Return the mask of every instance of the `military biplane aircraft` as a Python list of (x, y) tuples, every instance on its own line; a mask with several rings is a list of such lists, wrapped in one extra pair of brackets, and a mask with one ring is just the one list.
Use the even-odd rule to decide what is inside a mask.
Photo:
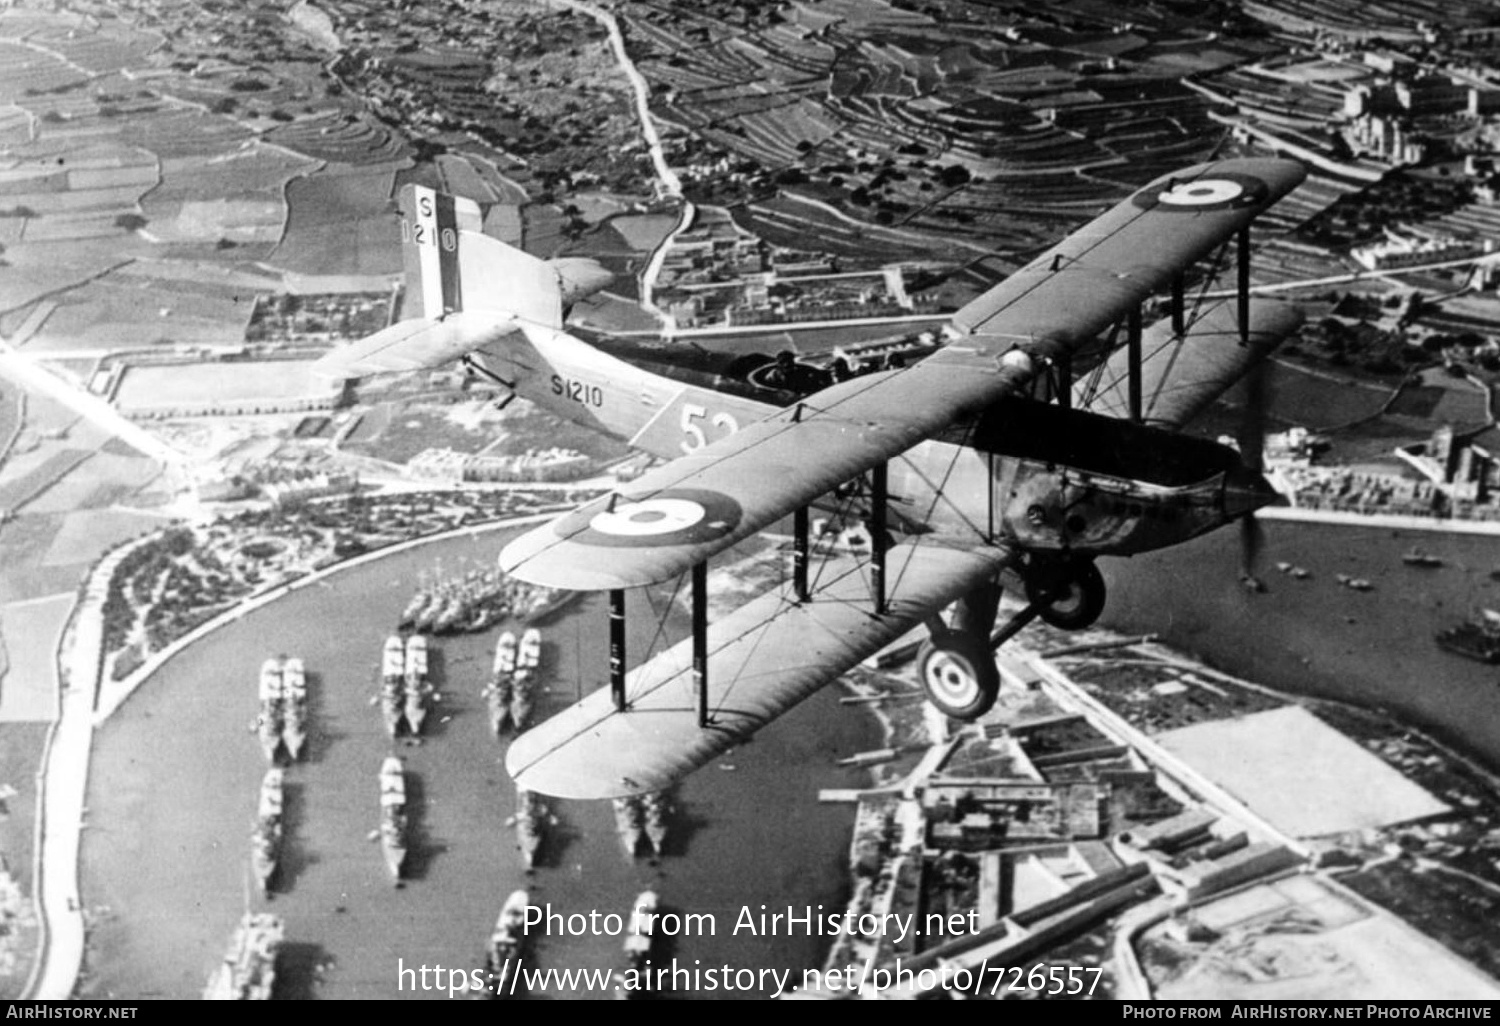
[[(661, 789), (729, 749), (852, 666), (922, 624), (929, 632), (917, 658), (928, 698), (946, 715), (971, 721), (991, 708), (1000, 686), (993, 650), (1034, 616), (1065, 630), (1087, 627), (1105, 607), (1105, 584), (1094, 560), (1168, 547), (1249, 515), (1275, 499), (1254, 456), (1177, 430), (1248, 372), (1300, 324), (1295, 308), (1249, 298), (1249, 224), (1305, 177), (1301, 164), (1271, 159), (1230, 159), (1192, 167), (1150, 183), (956, 312), (940, 345), (908, 366), (795, 387), (723, 371), (697, 377), (673, 363), (673, 348), (582, 341), (563, 327), (566, 303), (603, 286), (608, 277), (586, 261), (541, 261), (481, 233), (477, 204), (410, 185), (400, 195), (410, 285), (420, 292), (422, 313), (326, 357), (324, 372), (343, 379), (437, 365), (455, 360), (543, 406), (671, 461), (511, 542), (499, 556), (504, 571), (542, 585), (610, 594), (610, 685), (515, 739), (506, 764), (519, 787), (565, 797), (605, 798)], [(709, 625), (706, 609), (708, 560), (789, 516), (794, 554), (788, 582)], [(625, 593), (684, 576), (691, 578), (691, 637), (631, 670), (625, 649)], [(857, 505), (869, 527), (870, 552), (813, 565), (808, 509), (832, 496)], [(1212, 307), (1187, 302), (1187, 275), (1200, 260), (1224, 258), (1237, 251), (1238, 296)], [(1025, 595), (1024, 611), (995, 627), (1003, 587)], [(1141, 310), (1150, 301), (1167, 306), (1169, 317), (1144, 330)], [(1092, 410), (1075, 406), (1093, 381)]]

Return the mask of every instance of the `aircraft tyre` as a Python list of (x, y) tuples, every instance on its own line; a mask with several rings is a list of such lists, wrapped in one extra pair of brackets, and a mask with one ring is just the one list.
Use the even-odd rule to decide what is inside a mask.
[(989, 710), (998, 697), (999, 677), (991, 650), (983, 640), (961, 632), (951, 632), (941, 637), (923, 642), (918, 657), (919, 674), (929, 701), (945, 715), (963, 721), (973, 721)]
[(1025, 576), (1027, 601), (1037, 605), (1040, 618), (1051, 626), (1064, 630), (1075, 631), (1090, 627), (1102, 613), (1106, 602), (1106, 585), (1101, 573), (1092, 561), (1081, 561), (1039, 574)]

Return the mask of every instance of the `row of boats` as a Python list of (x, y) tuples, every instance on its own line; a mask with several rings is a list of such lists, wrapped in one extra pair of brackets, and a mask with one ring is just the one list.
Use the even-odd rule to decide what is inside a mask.
[(294, 657), (272, 657), (263, 662), (259, 678), (260, 711), (256, 721), (257, 736), (268, 761), (275, 765), (283, 746), (291, 762), (300, 759), (308, 739), (308, 697), (306, 677), (302, 659)]
[(282, 859), (284, 843), (284, 771), (279, 764), (283, 750), (291, 763), (300, 760), (306, 747), (308, 735), (308, 692), (304, 662), (298, 657), (271, 657), (262, 662), (258, 683), (260, 710), (256, 723), (258, 739), (271, 768), (264, 775), (259, 791), (255, 824), (251, 836), (251, 870), (263, 894), (269, 897)]
[(381, 689), (379, 700), (386, 730), (393, 739), (399, 736), (404, 725), (406, 732), (413, 737), (420, 736), (428, 711), (428, 701), (435, 696), (428, 677), (428, 649), (426, 636), (413, 633), (403, 641), (400, 635), (391, 635), (385, 642), (382, 659)]
[(525, 630), (518, 640), (515, 634), (509, 631), (502, 632), (497, 641), (490, 680), (481, 693), (486, 700), (491, 728), (498, 739), (509, 725), (519, 732), (527, 726), (534, 710), (542, 653), (542, 640), (540, 631), (533, 627)]
[[(526, 915), (529, 906), (529, 894), (524, 889), (512, 893), (503, 905), (487, 947), (485, 964), (486, 994), (493, 998), (503, 998), (518, 993), (511, 980), (529, 951)], [(638, 896), (631, 910), (624, 942), (626, 964), (623, 970), (616, 973), (617, 993), (623, 997), (631, 996), (633, 989), (625, 984), (623, 974), (625, 970), (642, 970), (653, 955), (655, 923), (660, 905), (656, 891), (648, 890)]]
[(628, 859), (636, 858), (643, 838), (648, 842), (652, 858), (659, 859), (663, 854), (671, 806), (666, 792), (658, 791), (636, 796), (612, 799), (617, 831)]
[(400, 626), (419, 632), (442, 634), (484, 630), (508, 616), (524, 621), (548, 614), (576, 593), (531, 584), (507, 577), (494, 568), (476, 569), (457, 576), (426, 583), (418, 590), (402, 613)]

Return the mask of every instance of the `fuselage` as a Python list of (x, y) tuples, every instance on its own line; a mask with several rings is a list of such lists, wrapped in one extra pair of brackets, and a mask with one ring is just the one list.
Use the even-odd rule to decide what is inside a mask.
[[(970, 544), (976, 541), (1017, 546), (1029, 552), (1077, 555), (1126, 555), (1172, 545), (1217, 527), (1275, 499), (1260, 475), (1244, 469), (1234, 449), (1181, 434), (1028, 399), (1009, 399), (940, 438), (923, 442), (891, 461), (888, 469), (890, 518), (905, 530), (948, 537)], [(688, 456), (795, 401), (797, 397), (700, 372), (696, 383), (678, 367), (671, 376), (611, 354), (564, 331), (512, 335), (473, 354), (486, 370), (538, 405), (667, 460)]]

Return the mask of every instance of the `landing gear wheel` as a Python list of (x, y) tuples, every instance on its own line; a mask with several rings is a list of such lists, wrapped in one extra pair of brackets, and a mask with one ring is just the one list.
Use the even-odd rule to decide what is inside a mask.
[(945, 715), (963, 721), (973, 721), (989, 710), (996, 700), (999, 688), (999, 677), (991, 651), (984, 642), (970, 635), (954, 632), (923, 643), (918, 656), (919, 675), (930, 701)]
[(1101, 574), (1092, 561), (1083, 561), (1045, 569), (1025, 577), (1027, 601), (1038, 607), (1038, 614), (1043, 621), (1056, 628), (1072, 631), (1084, 629), (1092, 625), (1103, 611), (1106, 600), (1106, 586)]

